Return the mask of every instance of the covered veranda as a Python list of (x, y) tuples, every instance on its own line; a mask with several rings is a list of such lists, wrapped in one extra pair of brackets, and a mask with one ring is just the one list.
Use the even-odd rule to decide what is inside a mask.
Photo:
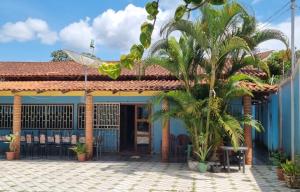
[[(149, 114), (148, 107), (148, 103), (152, 97), (158, 94), (160, 90), (150, 90), (136, 91), (125, 91), (115, 86), (115, 90), (104, 90), (98, 87), (92, 82), (87, 83), (90, 87), (86, 96), (82, 82), (75, 82), (83, 86), (75, 88), (71, 82), (58, 82), (38, 83), (33, 86), (34, 82), (4, 82), (0, 87), (0, 92), (2, 99), (11, 100), (11, 104), (1, 104), (2, 116), (1, 122), (2, 126), (13, 127), (10, 129), (6, 129), (6, 134), (10, 132), (17, 134), (17, 157), (20, 157), (20, 152), (23, 151), (22, 155), (27, 154), (26, 143), (31, 136), (32, 146), (38, 144), (35, 152), (44, 155), (45, 151), (41, 151), (41, 147), (45, 147), (49, 143), (48, 153), (64, 154), (70, 155), (68, 148), (78, 142), (86, 143), (87, 149), (87, 155), (90, 160), (93, 156), (98, 159), (101, 152), (121, 152), (120, 127), (120, 117), (121, 107), (124, 103), (117, 101), (121, 98), (135, 97), (148, 98), (143, 100), (139, 100), (129, 103), (136, 106), (141, 113), (146, 113), (146, 117), (138, 119), (144, 121), (143, 125), (151, 126), (147, 119)], [(259, 101), (264, 101), (268, 94), (276, 91), (276, 86), (258, 86), (254, 84), (248, 83), (244, 85), (253, 90), (255, 97), (245, 96), (232, 104), (231, 110), (234, 115), (252, 115), (254, 104)], [(138, 137), (145, 142), (139, 143), (135, 141), (132, 152), (136, 154), (155, 154), (153, 147), (155, 141), (153, 132), (148, 137), (146, 132), (141, 133), (148, 128), (141, 127)], [(162, 161), (168, 161), (171, 148), (170, 140), (170, 122), (165, 124), (165, 127), (158, 127), (162, 129), (161, 142), (161, 157)], [(246, 159), (246, 164), (252, 164), (253, 154), (253, 150), (252, 127), (245, 125), (245, 142), (248, 148)], [(179, 84), (172, 82), (168, 87), (171, 91), (179, 88)], [(34, 104), (29, 102), (33, 99), (39, 100), (43, 103), (51, 103), (49, 104)], [(168, 110), (168, 103), (163, 102), (161, 108)], [(74, 104), (73, 99), (78, 99), (78, 103)], [(106, 102), (98, 98), (106, 98)], [(33, 134), (28, 137), (28, 132)], [(3, 90), (5, 89), (10, 86), (9, 90)], [(48, 102), (44, 102), (45, 98)]]

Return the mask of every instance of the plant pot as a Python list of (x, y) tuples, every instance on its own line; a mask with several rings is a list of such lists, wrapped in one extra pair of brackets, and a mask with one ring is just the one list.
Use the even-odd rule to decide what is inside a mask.
[(79, 162), (83, 162), (86, 161), (86, 154), (77, 154), (77, 157)]
[(195, 160), (189, 159), (188, 162), (188, 166), (190, 170), (194, 171), (198, 171), (198, 166), (199, 162)]
[(207, 163), (205, 162), (199, 162), (198, 165), (198, 169), (200, 173), (205, 173), (207, 171), (208, 167)]
[(284, 181), (284, 173), (282, 168), (277, 167), (276, 170), (278, 180), (283, 181)]
[(15, 158), (15, 152), (6, 152), (6, 159), (9, 160), (14, 160)]
[(300, 176), (293, 176), (285, 174), (284, 173), (284, 178), (286, 183), (289, 188), (300, 189)]

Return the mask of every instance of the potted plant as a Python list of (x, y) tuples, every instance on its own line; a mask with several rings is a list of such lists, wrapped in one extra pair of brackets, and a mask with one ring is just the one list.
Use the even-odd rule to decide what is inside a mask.
[(16, 136), (18, 135), (14, 134), (9, 134), (11, 135), (7, 135), (6, 138), (6, 142), (9, 143), (9, 150), (10, 151), (6, 152), (6, 156), (7, 160), (14, 160), (15, 158), (16, 147), (15, 144)]
[(284, 178), (286, 183), (289, 188), (295, 188), (299, 189), (300, 187), (300, 165), (298, 163), (291, 161), (287, 160), (286, 162), (281, 165), (284, 173)]
[(207, 134), (204, 135), (202, 132), (199, 137), (198, 144), (198, 149), (194, 152), (197, 154), (199, 158), (198, 169), (200, 173), (205, 173), (208, 169), (208, 165), (207, 161), (208, 153), (210, 152), (211, 146), (208, 146), (207, 141)]
[(78, 161), (81, 162), (86, 161), (86, 148), (85, 144), (79, 142), (73, 147), (69, 149), (73, 150), (77, 155)]
[(276, 150), (278, 151), (271, 152), (270, 157), (271, 163), (272, 161), (272, 165), (276, 166), (276, 171), (278, 180), (279, 180), (283, 181), (284, 179), (284, 175), (283, 170), (281, 166), (285, 162), (287, 158), (284, 152), (282, 151), (284, 150)]

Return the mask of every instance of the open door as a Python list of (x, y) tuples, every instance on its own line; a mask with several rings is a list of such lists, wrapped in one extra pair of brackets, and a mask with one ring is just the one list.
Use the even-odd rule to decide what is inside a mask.
[(135, 151), (138, 153), (147, 154), (151, 153), (151, 125), (149, 121), (149, 115), (151, 114), (151, 110), (148, 104), (139, 104), (135, 106)]

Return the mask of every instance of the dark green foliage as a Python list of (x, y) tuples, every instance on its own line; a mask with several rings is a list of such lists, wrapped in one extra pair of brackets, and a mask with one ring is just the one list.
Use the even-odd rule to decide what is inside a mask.
[(72, 59), (64, 52), (62, 51), (64, 50), (55, 50), (57, 51), (53, 51), (51, 54), (51, 58), (52, 57), (51, 61), (72, 61)]

